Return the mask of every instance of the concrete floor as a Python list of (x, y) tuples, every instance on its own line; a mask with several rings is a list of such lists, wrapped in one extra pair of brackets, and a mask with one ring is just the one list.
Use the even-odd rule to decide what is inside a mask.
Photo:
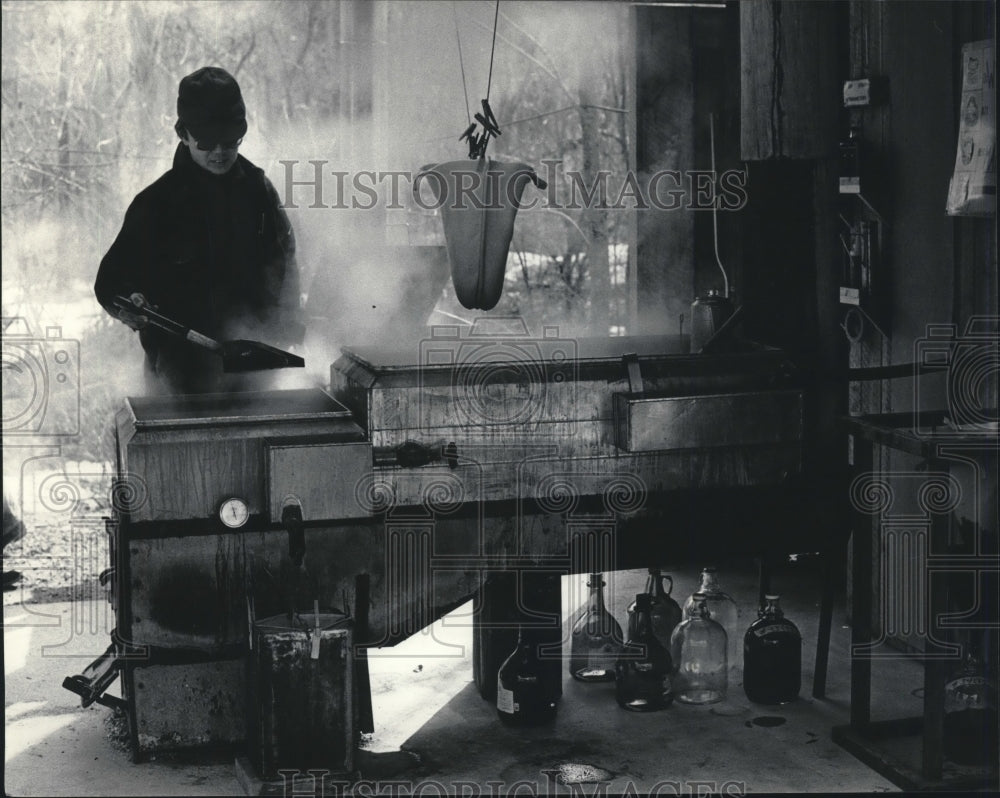
[[(810, 697), (818, 603), (818, 579), (810, 563), (785, 566), (775, 574), (773, 588), (782, 594), (786, 612), (804, 634), (802, 700), (782, 708), (751, 706), (737, 685), (725, 703), (711, 707), (673, 706), (664, 712), (638, 715), (617, 708), (612, 685), (584, 685), (567, 678), (555, 725), (517, 732), (500, 724), (492, 707), (480, 698), (472, 682), (469, 606), (463, 607), (397, 647), (372, 653), (371, 666), (376, 733), (364, 742), (373, 781), (366, 794), (409, 795), (421, 784), (420, 793), (476, 795), (515, 789), (521, 796), (570, 791), (549, 773), (567, 764), (593, 765), (614, 773), (608, 793), (688, 792), (888, 792), (897, 788), (832, 742), (830, 729), (847, 721), (849, 691), (848, 634), (842, 606), (835, 611), (827, 699), (818, 702)], [(162, 756), (136, 765), (110, 732), (111, 711), (98, 705), (82, 710), (77, 697), (60, 686), (64, 677), (80, 670), (104, 650), (113, 620), (109, 606), (99, 601), (44, 604), (17, 603), (4, 607), (5, 707), (5, 789), (7, 795), (240, 795), (232, 758)], [(874, 671), (875, 718), (919, 715), (921, 670), (914, 662), (897, 662)], [(753, 563), (721, 565), (721, 582), (744, 609), (743, 624), (757, 601)], [(608, 608), (623, 622), (628, 601), (644, 586), (645, 573), (632, 571), (606, 575)], [(675, 595), (681, 603), (696, 586), (697, 568), (674, 570)], [(564, 581), (565, 607), (583, 600), (586, 588), (576, 577)], [(400, 748), (417, 753), (420, 765), (397, 773)], [(781, 716), (784, 724), (769, 728), (753, 723), (760, 716)], [(585, 795), (592, 795), (597, 785), (585, 784)]]

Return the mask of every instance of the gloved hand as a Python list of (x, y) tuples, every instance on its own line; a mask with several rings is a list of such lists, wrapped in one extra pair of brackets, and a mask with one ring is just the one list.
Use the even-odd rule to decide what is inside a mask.
[[(140, 330), (147, 326), (149, 321), (147, 317), (138, 312), (134, 313), (127, 310), (119, 309), (118, 314), (118, 319), (134, 330)], [(138, 292), (130, 294), (129, 298), (132, 303), (138, 309), (145, 307), (153, 307), (148, 302), (143, 294)]]

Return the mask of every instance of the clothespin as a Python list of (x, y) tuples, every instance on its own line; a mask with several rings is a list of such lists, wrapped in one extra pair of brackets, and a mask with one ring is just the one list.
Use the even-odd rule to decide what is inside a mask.
[(476, 123), (472, 123), (465, 131), (462, 135), (459, 140), (468, 139), (469, 145), (469, 157), (472, 159), (479, 157), (480, 150), (483, 145), (481, 141), (481, 137), (474, 132), (477, 126)]
[(319, 602), (317, 598), (314, 602), (314, 628), (311, 640), (311, 659), (316, 660), (320, 658), (320, 623)]
[(499, 128), (499, 124), (489, 104), (488, 100), (484, 98), (481, 102), (483, 110), (483, 114), (490, 124), (490, 125), (495, 131), (495, 136), (500, 136), (501, 132)]
[(469, 140), (469, 157), (475, 159), (483, 157), (490, 139), (501, 135), (501, 131), (487, 99), (481, 100), (483, 113), (475, 113), (474, 117), (483, 130), (481, 134), (476, 134), (477, 123), (471, 123), (458, 140)]
[(637, 353), (632, 352), (623, 354), (622, 361), (626, 368), (630, 394), (643, 393), (643, 380), (641, 374), (641, 370)]
[(486, 131), (495, 137), (500, 136), (500, 130), (493, 123), (480, 113), (476, 113), (474, 117), (483, 127)]

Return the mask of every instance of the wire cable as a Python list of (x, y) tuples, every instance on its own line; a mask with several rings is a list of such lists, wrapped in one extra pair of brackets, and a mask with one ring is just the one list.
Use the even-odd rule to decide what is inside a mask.
[(470, 125), (472, 122), (471, 111), (471, 107), (469, 103), (464, 63), (462, 52), (457, 12), (455, 4), (456, 0), (453, 0), (452, 4), (453, 16), (455, 27), (458, 50), (464, 95), (467, 112), (467, 118)]
[(493, 32), (493, 37), (491, 51), (490, 64), (488, 76), (488, 82), (486, 96), (487, 103), (489, 101), (495, 50), (496, 36), (498, 24), (499, 6), (500, 0), (496, 0), (495, 16)]

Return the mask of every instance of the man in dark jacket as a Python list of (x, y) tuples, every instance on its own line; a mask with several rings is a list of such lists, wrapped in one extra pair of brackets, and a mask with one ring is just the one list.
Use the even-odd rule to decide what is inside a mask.
[[(299, 283), (293, 231), (273, 186), (261, 170), (237, 152), (247, 128), (244, 100), (236, 80), (222, 68), (204, 67), (180, 80), (175, 130), (180, 138), (171, 170), (137, 195), (128, 209), (120, 233), (100, 264), (94, 291), (104, 309), (140, 333), (151, 390), (162, 392), (189, 393), (254, 389), (265, 386), (252, 375), (223, 374), (220, 356), (149, 325), (144, 306), (214, 339), (251, 338), (284, 348), (300, 343), (304, 332), (299, 317)], [(135, 308), (124, 311), (114, 305), (114, 296), (128, 297)]]

